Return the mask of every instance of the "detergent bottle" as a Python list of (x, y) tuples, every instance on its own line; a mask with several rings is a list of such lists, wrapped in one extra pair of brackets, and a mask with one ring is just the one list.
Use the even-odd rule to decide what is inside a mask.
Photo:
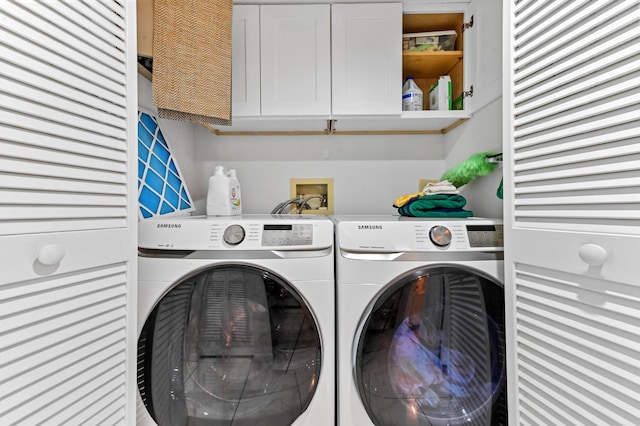
[(230, 191), (230, 200), (232, 215), (238, 215), (242, 214), (241, 195), (241, 189), (240, 184), (237, 178), (236, 171), (237, 170), (231, 169), (228, 172)]
[(207, 216), (230, 216), (234, 215), (231, 205), (231, 201), (230, 180), (224, 167), (222, 166), (216, 166), (214, 170), (214, 174), (209, 178), (206, 209)]
[(413, 77), (408, 77), (403, 86), (402, 107), (402, 111), (423, 111), (423, 92), (414, 81)]

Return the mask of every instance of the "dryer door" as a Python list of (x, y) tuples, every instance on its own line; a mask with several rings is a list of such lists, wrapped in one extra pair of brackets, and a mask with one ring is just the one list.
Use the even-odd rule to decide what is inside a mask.
[(502, 285), (480, 272), (456, 265), (439, 265), (414, 270), (389, 285), (376, 299), (368, 316), (364, 318), (357, 347), (355, 364), (356, 378), (361, 399), (373, 423), (380, 426), (427, 425), (506, 425), (506, 384), (504, 322), (504, 294)]
[(151, 417), (161, 426), (198, 425), (290, 425), (308, 406), (315, 392), (321, 365), (321, 344), (318, 326), (304, 300), (285, 280), (266, 271), (239, 265), (213, 267), (178, 283), (156, 305), (143, 327), (138, 344), (138, 384), (141, 397)]

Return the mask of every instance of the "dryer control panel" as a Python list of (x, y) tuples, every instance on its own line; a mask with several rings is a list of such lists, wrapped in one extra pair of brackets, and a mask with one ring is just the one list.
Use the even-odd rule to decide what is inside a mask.
[(340, 248), (344, 250), (367, 252), (430, 252), (453, 251), (503, 251), (503, 226), (500, 221), (493, 219), (456, 219), (379, 217), (373, 216), (358, 217), (336, 216), (336, 222)]

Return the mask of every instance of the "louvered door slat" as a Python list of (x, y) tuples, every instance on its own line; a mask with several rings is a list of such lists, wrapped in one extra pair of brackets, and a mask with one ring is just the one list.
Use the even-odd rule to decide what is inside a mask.
[[(11, 10), (11, 16), (25, 24), (44, 32), (67, 46), (73, 46), (73, 50), (84, 51), (91, 55), (87, 60), (102, 62), (104, 55), (122, 62), (123, 57), (117, 52), (125, 49), (124, 40), (120, 40), (112, 33), (96, 31), (96, 26), (88, 28), (85, 17), (80, 24), (74, 22), (68, 15), (58, 13), (54, 10), (56, 3), (47, 2), (42, 4), (31, 3), (29, 9), (15, 8)], [(96, 50), (103, 54), (98, 56)], [(107, 39), (99, 38), (98, 34)], [(96, 2), (95, 6), (101, 4)]]
[[(14, 90), (18, 87), (8, 82), (6, 92), (10, 96), (12, 96), (11, 101), (6, 103), (12, 112), (24, 115), (29, 115), (36, 118), (62, 124), (62, 125), (77, 128), (84, 131), (93, 132), (104, 137), (111, 137), (123, 140), (125, 136), (124, 124), (122, 119), (119, 119), (121, 127), (114, 127), (106, 125), (93, 119), (83, 118), (84, 107), (80, 104), (77, 108), (77, 111), (69, 112), (62, 109), (66, 106), (64, 101), (57, 107), (49, 105), (51, 99), (46, 93), (38, 102), (38, 96), (34, 97), (36, 101), (25, 98), (34, 93), (28, 89), (20, 94), (20, 90)], [(16, 96), (22, 96), (20, 99)]]
[[(618, 4), (610, 8), (606, 2), (590, 2), (591, 6), (585, 8), (571, 19), (553, 22), (537, 20), (531, 28), (535, 29), (527, 34), (529, 39), (519, 39), (516, 43), (519, 66), (528, 69), (521, 77), (525, 77), (528, 73), (537, 72), (558, 59), (566, 56), (569, 49), (578, 48), (595, 44), (603, 44), (602, 48), (616, 42), (618, 38), (610, 36), (633, 22), (633, 16), (623, 14), (629, 7), (623, 4)], [(613, 17), (617, 18), (615, 23), (610, 23), (604, 28), (597, 28), (600, 24), (608, 22)], [(563, 3), (553, 2), (560, 9), (564, 7)], [(580, 25), (588, 19), (589, 26)], [(579, 7), (579, 2), (573, 2), (575, 7)], [(566, 48), (567, 42), (571, 42), (570, 47)], [(628, 34), (620, 37), (628, 38)]]
[[(36, 117), (19, 114), (6, 110), (0, 117), (0, 124), (11, 124), (23, 130), (33, 132), (34, 139), (40, 139), (42, 135), (62, 138), (81, 143), (87, 144), (89, 149), (96, 145), (99, 147), (103, 147), (126, 152), (126, 140), (109, 138), (99, 133), (84, 130), (69, 126), (73, 121), (69, 123), (57, 123), (47, 120), (46, 117)], [(54, 144), (51, 148), (57, 148)]]
[[(2, 138), (8, 143), (14, 143), (26, 146), (45, 148), (50, 152), (52, 146), (62, 153), (71, 153), (78, 154), (80, 158), (92, 157), (97, 159), (101, 159), (116, 163), (123, 163), (126, 159), (126, 151), (119, 150), (87, 143), (84, 141), (79, 141), (43, 133), (35, 133), (25, 129), (13, 128), (4, 128)], [(0, 152), (5, 153), (9, 153), (9, 149), (0, 148)]]
[[(10, 105), (13, 110), (25, 113), (34, 113), (33, 108), (42, 106), (48, 109), (45, 116), (49, 119), (54, 119), (54, 113), (50, 113), (52, 108), (56, 114), (72, 114), (74, 126), (88, 128), (104, 134), (113, 134), (117, 137), (124, 138), (124, 120), (107, 112), (99, 111), (95, 110), (95, 108), (61, 98), (59, 96), (50, 94), (49, 87), (44, 90), (33, 88), (31, 80), (27, 84), (20, 84), (10, 81), (5, 81), (3, 89), (6, 95), (16, 98), (20, 98), (24, 101), (17, 103), (14, 99)], [(23, 107), (26, 103), (27, 107)]]
[[(528, 11), (521, 11), (516, 18), (515, 25), (519, 26), (519, 36), (515, 44), (520, 48), (528, 44), (553, 42), (553, 29), (558, 25), (564, 22), (569, 26), (574, 25), (587, 17), (602, 6), (594, 2), (586, 5), (583, 3), (574, 1), (568, 2), (547, 1), (542, 3), (536, 8), (532, 8)], [(531, 15), (535, 14), (539, 16), (537, 18)]]
[(135, 424), (135, 323), (137, 206), (136, 201), (137, 158), (136, 151), (137, 116), (135, 30), (135, 1), (94, 0), (0, 1), (0, 272), (0, 425), (70, 424)]
[(4, 40), (8, 45), (14, 47), (20, 53), (36, 57), (45, 62), (49, 62), (58, 68), (72, 75), (86, 80), (111, 92), (124, 96), (125, 87), (116, 70), (118, 65), (114, 64), (113, 68), (95, 65), (94, 69), (83, 67), (83, 60), (87, 60), (82, 52), (76, 51), (63, 52), (69, 57), (60, 55), (55, 49), (65, 46), (52, 41), (44, 45), (40, 45), (33, 41), (42, 36), (37, 30), (17, 24), (13, 25), (14, 21), (7, 17), (3, 17), (0, 33), (0, 39)]
[(506, 287), (510, 364), (510, 423), (526, 425), (553, 424), (608, 425), (637, 425), (640, 420), (640, 365), (640, 261), (640, 93), (640, 0), (593, 1), (505, 0), (505, 15), (509, 20), (508, 75), (512, 76), (507, 107), (508, 133), (504, 148), (506, 209), (505, 248)]
[(52, 150), (45, 144), (38, 144), (36, 139), (36, 143), (28, 144), (8, 143), (0, 142), (0, 151), (7, 153), (10, 157), (24, 161), (29, 161), (48, 162), (52, 164), (68, 166), (89, 169), (93, 169), (122, 174), (126, 172), (123, 161), (125, 158), (125, 153), (117, 152), (117, 156), (112, 153), (112, 158), (108, 159), (99, 158), (92, 155), (87, 155), (83, 156), (61, 150)]
[(111, 32), (117, 32), (117, 29), (124, 27), (124, 20), (123, 18), (121, 2), (115, 1), (108, 2), (101, 2), (98, 4), (93, 4), (89, 7), (79, 7), (73, 2), (69, 2), (69, 6), (76, 9), (92, 23), (101, 26)]
[[(45, 58), (32, 56), (29, 52), (21, 52), (0, 44), (0, 55), (8, 64), (16, 67), (25, 69), (24, 78), (30, 80), (35, 72), (43, 79), (52, 81), (52, 89), (57, 89), (56, 91), (61, 97), (65, 98), (73, 94), (75, 90), (113, 104), (121, 110), (125, 105), (126, 97), (121, 93), (114, 92), (97, 84), (92, 80), (85, 79), (69, 73), (63, 68), (54, 65), (51, 61), (55, 60), (55, 56), (50, 56)], [(0, 75), (4, 75), (12, 78), (23, 75), (21, 73), (8, 75), (0, 70)], [(14, 41), (20, 41), (19, 37), (14, 37)]]

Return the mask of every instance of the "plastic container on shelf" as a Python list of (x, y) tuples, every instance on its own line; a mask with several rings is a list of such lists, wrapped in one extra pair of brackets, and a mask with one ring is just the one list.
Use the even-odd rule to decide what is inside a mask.
[(231, 180), (223, 166), (216, 166), (213, 174), (209, 179), (206, 209), (207, 216), (231, 216), (240, 214), (240, 212), (232, 206), (232, 188)]
[(447, 75), (444, 76), (439, 77), (438, 82), (429, 90), (429, 110), (452, 110), (452, 85), (451, 78)]
[(428, 32), (403, 34), (403, 51), (450, 51), (454, 50), (455, 41), (457, 37), (457, 34), (455, 30), (442, 31)]
[(402, 107), (402, 111), (423, 111), (423, 92), (418, 86), (415, 82), (412, 77), (408, 77), (403, 86)]
[(231, 169), (228, 172), (230, 188), (230, 199), (232, 214), (234, 215), (238, 215), (242, 214), (241, 195), (241, 189), (240, 184), (237, 178), (236, 171), (237, 170)]

